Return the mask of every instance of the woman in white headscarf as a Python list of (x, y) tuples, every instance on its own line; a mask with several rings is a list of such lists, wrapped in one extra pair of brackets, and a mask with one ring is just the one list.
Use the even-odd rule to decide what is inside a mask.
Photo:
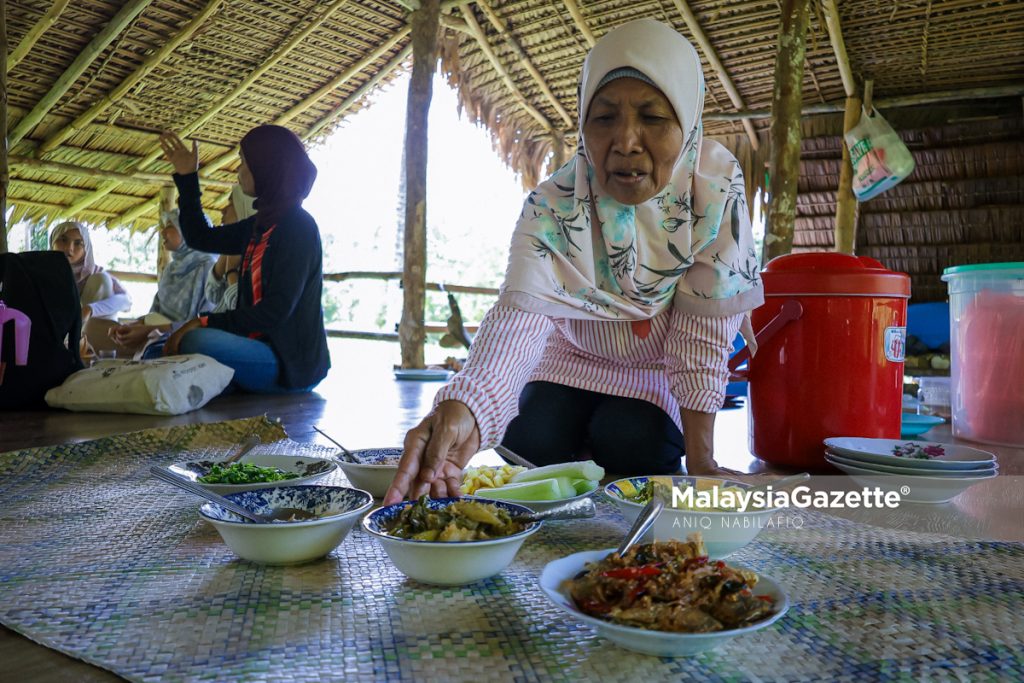
[(699, 57), (686, 38), (657, 21), (644, 19), (613, 29), (594, 46), (584, 64), (579, 88), (580, 146), (577, 155), (529, 195), (513, 236), (507, 272), (497, 304), (485, 316), (464, 369), (436, 395), (434, 410), (407, 435), (401, 465), (384, 502), (422, 495), (458, 495), (462, 468), (476, 451), (502, 443), (537, 464), (571, 460), (585, 452), (614, 473), (650, 474), (678, 472), (684, 451), (689, 474), (722, 474), (712, 455), (714, 417), (723, 402), (730, 346), (746, 313), (764, 301), (739, 165), (723, 146), (702, 136), (704, 84)]
[[(221, 255), (216, 261), (206, 282), (206, 295), (213, 306), (212, 312), (220, 312), (232, 310), (236, 307), (238, 296), (238, 284), (241, 255)], [(230, 195), (230, 201), (223, 214), (221, 223), (228, 225), (244, 221), (256, 215), (256, 211), (253, 198), (246, 196), (237, 182), (232, 188)]]
[(89, 230), (84, 224), (76, 221), (66, 221), (55, 226), (50, 235), (50, 249), (63, 252), (69, 261), (79, 293), (83, 325), (83, 353), (87, 354), (93, 349), (104, 349), (113, 347), (107, 336), (109, 329), (114, 326), (118, 313), (130, 310), (131, 298), (118, 280), (95, 263)]

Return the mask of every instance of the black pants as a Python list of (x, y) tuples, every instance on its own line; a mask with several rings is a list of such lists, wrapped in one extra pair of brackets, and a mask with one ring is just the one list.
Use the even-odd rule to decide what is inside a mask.
[(611, 473), (627, 475), (668, 474), (679, 472), (684, 449), (682, 434), (671, 418), (658, 406), (643, 400), (617, 397), (547, 382), (531, 382), (526, 385), (519, 399), (520, 414), (510, 423), (503, 440), (503, 445), (539, 466), (578, 459), (579, 455), (589, 451), (590, 457)]

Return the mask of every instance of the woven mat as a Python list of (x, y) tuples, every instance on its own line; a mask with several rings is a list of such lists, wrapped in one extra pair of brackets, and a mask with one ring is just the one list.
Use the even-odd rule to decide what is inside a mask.
[[(770, 575), (787, 587), (793, 603), (788, 615), (771, 627), (692, 658), (662, 659), (622, 651), (550, 604), (535, 585), (545, 563), (576, 551), (614, 546), (627, 528), (621, 516), (605, 502), (593, 523), (550, 523), (524, 545), (512, 566), (497, 577), (465, 588), (433, 588), (407, 580), (392, 565), (376, 541), (357, 528), (327, 559), (299, 567), (267, 568), (236, 559), (211, 526), (199, 521), (195, 499), (148, 477), (147, 468), (199, 455), (226, 453), (241, 437), (255, 429), (265, 442), (286, 437), (280, 427), (262, 418), (146, 431), (72, 445), (0, 454), (0, 623), (34, 640), (137, 681), (413, 681), (571, 681), (1023, 680), (1024, 547), (1014, 544), (976, 542), (886, 530), (819, 514), (803, 514), (803, 528), (766, 528), (755, 542), (729, 559)], [(289, 449), (309, 456), (326, 454), (319, 446), (287, 443)]]

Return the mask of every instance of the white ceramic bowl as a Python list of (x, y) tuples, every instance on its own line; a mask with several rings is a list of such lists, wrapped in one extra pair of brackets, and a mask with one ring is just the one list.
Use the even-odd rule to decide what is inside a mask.
[(641, 653), (665, 657), (688, 656), (714, 648), (737, 636), (752, 633), (773, 623), (782, 617), (789, 608), (788, 597), (779, 584), (772, 579), (760, 574), (755, 593), (769, 595), (775, 600), (776, 612), (764, 620), (745, 627), (709, 633), (680, 633), (657, 631), (616, 624), (585, 614), (576, 607), (564, 584), (585, 569), (586, 563), (599, 561), (616, 549), (580, 552), (547, 564), (540, 577), (539, 584), (544, 593), (559, 607), (577, 619), (595, 627), (598, 634), (624, 648)]
[[(376, 498), (383, 498), (393, 479), (398, 470), (397, 460), (401, 457), (403, 451), (401, 447), (362, 449), (351, 452), (366, 464), (355, 463), (344, 460), (343, 456), (339, 458), (338, 464), (354, 487), (368, 491)], [(394, 460), (394, 464), (384, 464), (385, 461), (389, 463)]]
[[(386, 533), (386, 526), (404, 509), (413, 505), (417, 501), (406, 501), (375, 509), (363, 519), (362, 525), (364, 530), (376, 537), (397, 568), (408, 577), (427, 584), (444, 585), (465, 585), (496, 575), (509, 565), (525, 540), (540, 528), (541, 522), (532, 523), (519, 533), (497, 539), (470, 541), (436, 542), (397, 538)], [(489, 503), (515, 514), (526, 514), (531, 512), (528, 508), (515, 504), (472, 498), (480, 502)], [(430, 508), (441, 509), (460, 499), (458, 498), (429, 499)]]
[(919, 503), (935, 504), (948, 502), (974, 484), (999, 475), (994, 469), (988, 474), (981, 476), (947, 477), (922, 476), (887, 473), (859, 466), (850, 465), (840, 461), (830, 454), (826, 453), (825, 460), (849, 475), (859, 485), (871, 488), (876, 486), (883, 491), (895, 491), (899, 493), (901, 501)]
[(212, 491), (221, 495), (279, 486), (292, 486), (312, 483), (336, 470), (338, 465), (332, 460), (302, 456), (279, 454), (258, 454), (248, 453), (238, 461), (264, 467), (272, 467), (300, 476), (296, 478), (272, 482), (260, 482), (248, 484), (209, 484), (197, 480), (206, 474), (212, 465), (221, 463), (221, 461), (197, 461), (176, 463), (168, 467), (171, 471)]
[(256, 563), (272, 565), (287, 565), (303, 563), (325, 556), (341, 543), (364, 512), (372, 506), (372, 497), (365, 491), (343, 487), (333, 487), (312, 485), (268, 488), (227, 495), (228, 499), (258, 513), (266, 513), (272, 509), (288, 507), (301, 509), (323, 516), (313, 520), (262, 524), (251, 522), (211, 502), (201, 506), (199, 514), (216, 528), (224, 541), (238, 556)]
[[(739, 512), (699, 511), (675, 508), (667, 504), (655, 521), (651, 529), (644, 537), (645, 541), (674, 539), (684, 541), (690, 533), (698, 532), (702, 533), (710, 558), (721, 558), (749, 544), (781, 508), (767, 508)], [(619, 479), (605, 486), (604, 493), (619, 507), (620, 511), (631, 524), (645, 505), (627, 499), (637, 494), (650, 478), (681, 489), (691, 486), (701, 487), (714, 485), (747, 489), (750, 485), (737, 481), (717, 478), (663, 475), (648, 477), (644, 476)]]

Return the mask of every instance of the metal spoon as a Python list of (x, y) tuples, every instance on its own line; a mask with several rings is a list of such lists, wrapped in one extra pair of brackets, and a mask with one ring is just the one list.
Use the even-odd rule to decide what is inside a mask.
[(356, 464), (372, 464), (365, 462), (361, 457), (357, 456), (316, 426), (314, 424), (312, 428), (340, 449), (345, 459)]
[(593, 518), (596, 514), (596, 508), (592, 499), (586, 498), (573, 501), (541, 511), (530, 514), (514, 515), (513, 519), (518, 522), (533, 522), (547, 520), (561, 520)]
[(150, 469), (150, 473), (157, 478), (219, 505), (251, 521), (258, 523), (271, 523), (275, 521), (302, 521), (318, 517), (306, 510), (294, 508), (278, 508), (273, 510), (270, 515), (256, 513), (189, 480), (179, 476), (165, 468), (153, 465)]
[(525, 467), (528, 469), (534, 469), (538, 466), (534, 464), (501, 444), (500, 444), (494, 447), (494, 451), (514, 464)]
[(236, 452), (225, 460), (219, 463), (221, 465), (229, 465), (238, 461), (243, 456), (249, 452), (258, 445), (261, 445), (261, 439), (254, 434), (252, 434), (245, 438)]
[(652, 525), (664, 507), (664, 500), (656, 492), (647, 504), (641, 511), (634, 523), (619, 546), (616, 552), (621, 556), (635, 543), (643, 536)]

